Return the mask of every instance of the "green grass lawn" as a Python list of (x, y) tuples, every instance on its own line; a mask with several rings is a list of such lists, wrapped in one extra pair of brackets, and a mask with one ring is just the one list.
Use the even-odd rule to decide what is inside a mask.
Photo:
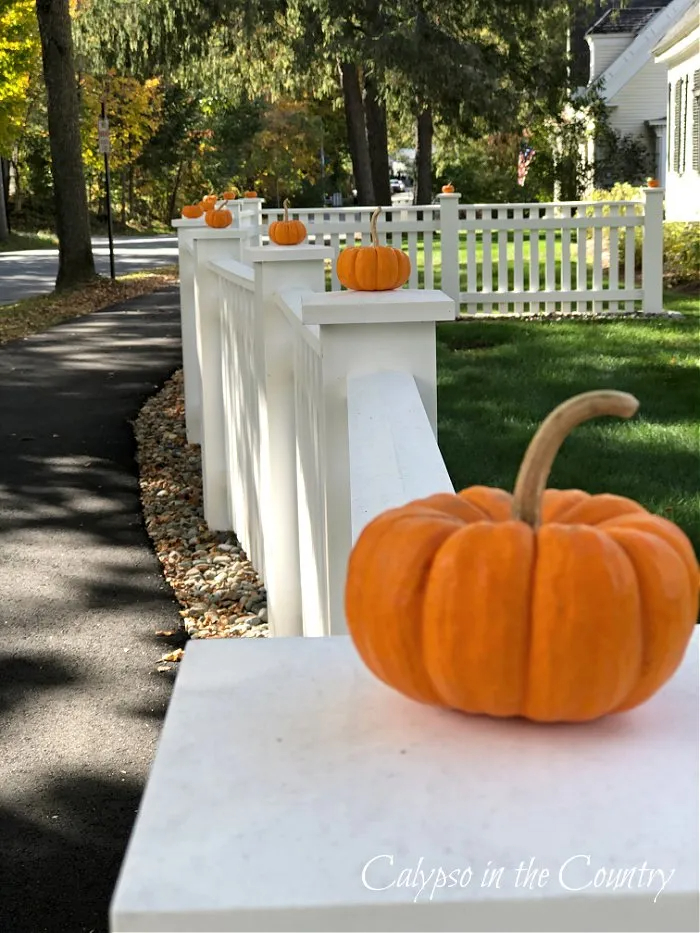
[(561, 488), (580, 488), (592, 493), (607, 491), (633, 498), (653, 512), (667, 516), (685, 530), (700, 555), (700, 305), (697, 297), (666, 294), (664, 306), (687, 315), (681, 320), (621, 320), (597, 323), (575, 321), (539, 322), (476, 320), (438, 325), (438, 402), (440, 447), (455, 488), (480, 484), (512, 489), (526, 445), (545, 416), (558, 404), (577, 393), (595, 389), (615, 389), (632, 393), (640, 400), (640, 411), (631, 421), (603, 417), (578, 427), (565, 442), (555, 462), (549, 485)]
[(54, 234), (47, 232), (30, 233), (18, 232), (11, 232), (8, 240), (0, 243), (0, 252), (12, 252), (22, 250), (30, 250), (53, 249), (57, 248), (58, 242), (57, 238)]

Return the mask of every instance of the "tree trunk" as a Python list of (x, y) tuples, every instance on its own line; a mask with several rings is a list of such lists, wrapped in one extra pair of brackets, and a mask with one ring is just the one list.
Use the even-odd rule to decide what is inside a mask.
[(376, 81), (373, 75), (365, 74), (364, 80), (365, 94), (364, 99), (369, 153), (374, 191), (375, 203), (385, 206), (392, 206), (391, 198), (386, 109), (385, 104), (379, 99)]
[(363, 104), (357, 65), (350, 63), (342, 63), (340, 67), (349, 147), (353, 166), (358, 204), (364, 206), (371, 206), (375, 201)]
[(425, 108), (419, 115), (417, 121), (416, 180), (415, 178), (416, 189), (414, 199), (414, 204), (429, 205), (432, 201), (432, 154), (433, 124), (431, 108)]
[(134, 213), (135, 187), (135, 171), (133, 162), (131, 162), (129, 166), (128, 175), (128, 203), (129, 219), (133, 221)]
[(122, 225), (126, 225), (126, 199), (127, 195), (126, 180), (126, 171), (124, 168), (121, 173), (121, 221)]
[(6, 207), (4, 168), (3, 164), (4, 160), (0, 159), (0, 243), (9, 241), (9, 230), (8, 217)]
[(183, 163), (181, 160), (178, 165), (178, 169), (172, 191), (169, 200), (167, 215), (164, 220), (165, 224), (169, 225), (175, 214), (175, 206), (179, 187), (183, 170)]
[(68, 0), (36, 0), (36, 5), (42, 50), (43, 71), (47, 92), (48, 122), (59, 250), (59, 265), (56, 288), (64, 288), (90, 280), (96, 275), (91, 244), (85, 182), (81, 147), (78, 101)]

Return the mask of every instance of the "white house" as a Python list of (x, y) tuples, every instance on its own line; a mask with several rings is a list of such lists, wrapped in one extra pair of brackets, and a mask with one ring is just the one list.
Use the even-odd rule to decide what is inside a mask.
[(666, 149), (666, 219), (680, 221), (700, 220), (700, 8), (694, 3), (677, 24), (669, 30), (654, 50), (656, 66), (665, 76), (667, 109), (665, 143)]
[[(669, 32), (676, 27), (689, 10), (697, 7), (698, 0), (634, 0), (623, 8), (615, 4), (585, 33), (590, 51), (589, 87), (599, 82), (602, 96), (608, 107), (611, 127), (622, 134), (636, 137), (645, 143), (654, 155), (655, 174), (664, 185), (665, 179), (666, 153), (665, 147), (666, 133), (667, 84), (665, 71), (656, 62), (654, 50)], [(596, 154), (592, 142), (588, 158), (594, 162)]]

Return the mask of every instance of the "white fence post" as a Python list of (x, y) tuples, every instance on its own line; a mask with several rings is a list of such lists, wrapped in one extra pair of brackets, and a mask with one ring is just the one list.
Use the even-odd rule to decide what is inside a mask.
[[(352, 541), (347, 396), (347, 377), (397, 369), (413, 375), (433, 432), (437, 437), (437, 415), (435, 321), (455, 319), (454, 301), (441, 291), (401, 290), (385, 292), (336, 292), (302, 296), (301, 316), (302, 324), (319, 325), (320, 399), (316, 399), (316, 412), (310, 416), (318, 421), (306, 435), (316, 439), (317, 450), (306, 449), (298, 428), (301, 481), (308, 490), (318, 483), (325, 492), (321, 505), (322, 514), (300, 524), (300, 551), (305, 635), (345, 634), (344, 591), (346, 572)], [(296, 379), (305, 378), (305, 374), (297, 372)]]
[(194, 260), (192, 236), (196, 231), (207, 229), (203, 218), (192, 219), (182, 218), (171, 221), (178, 234), (178, 258), (180, 289), (180, 308), (186, 431), (188, 443), (201, 443), (201, 379), (197, 359), (194, 307)]
[(262, 207), (265, 201), (263, 198), (241, 198), (242, 208), (240, 214), (240, 222), (242, 226), (249, 226), (254, 228), (254, 234), (251, 238), (250, 245), (257, 246), (261, 245), (262, 239), (262, 228), (263, 224)]
[(293, 353), (289, 325), (271, 297), (283, 288), (297, 288), (323, 293), (325, 286), (325, 261), (333, 258), (332, 248), (304, 243), (294, 247), (266, 246), (250, 246), (244, 252), (244, 261), (253, 264), (255, 279), (255, 303), (258, 325), (255, 341), (258, 372), (265, 375), (259, 381), (259, 408), (261, 443), (260, 458), (260, 507), (262, 520), (265, 578), (268, 600), (268, 621), (273, 635), (302, 635), (302, 613), (299, 560)]
[(447, 294), (455, 303), (455, 316), (459, 316), (460, 306), (459, 234), (459, 193), (439, 194), (440, 212), (441, 268), (441, 290)]
[(195, 302), (195, 335), (198, 365), (201, 381), (201, 455), (203, 482), (203, 504), (205, 520), (212, 530), (231, 530), (225, 446), (223, 390), (221, 358), (221, 303), (218, 286), (219, 277), (206, 265), (211, 261), (227, 258), (241, 260), (241, 246), (249, 240), (252, 231), (245, 229), (225, 228), (221, 230), (205, 229), (193, 234), (195, 277), (194, 284)]
[(643, 188), (644, 196), (644, 213), (642, 267), (643, 311), (655, 313), (663, 311), (663, 210), (664, 188)]

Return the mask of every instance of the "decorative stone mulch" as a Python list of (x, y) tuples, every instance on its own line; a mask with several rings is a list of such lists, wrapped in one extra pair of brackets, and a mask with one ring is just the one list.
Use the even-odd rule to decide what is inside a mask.
[[(183, 608), (180, 613), (186, 633), (190, 638), (263, 637), (268, 635), (266, 593), (264, 585), (233, 533), (215, 533), (210, 531), (203, 517), (200, 446), (186, 443), (183, 376), (180, 370), (143, 407), (133, 425), (138, 447), (139, 480), (145, 524), (167, 580)], [(182, 655), (182, 648), (163, 654), (160, 662), (177, 662)], [(165, 637), (174, 632), (160, 632)]]
[(459, 313), (458, 321), (478, 320), (482, 322), (486, 320), (506, 321), (513, 320), (540, 321), (544, 322), (565, 320), (578, 321), (591, 321), (604, 322), (617, 319), (634, 320), (642, 320), (664, 318), (676, 319), (684, 317), (682, 313), (673, 311), (647, 312), (638, 311), (598, 312), (567, 312), (555, 311), (553, 312), (545, 312), (501, 313), (497, 312)]

